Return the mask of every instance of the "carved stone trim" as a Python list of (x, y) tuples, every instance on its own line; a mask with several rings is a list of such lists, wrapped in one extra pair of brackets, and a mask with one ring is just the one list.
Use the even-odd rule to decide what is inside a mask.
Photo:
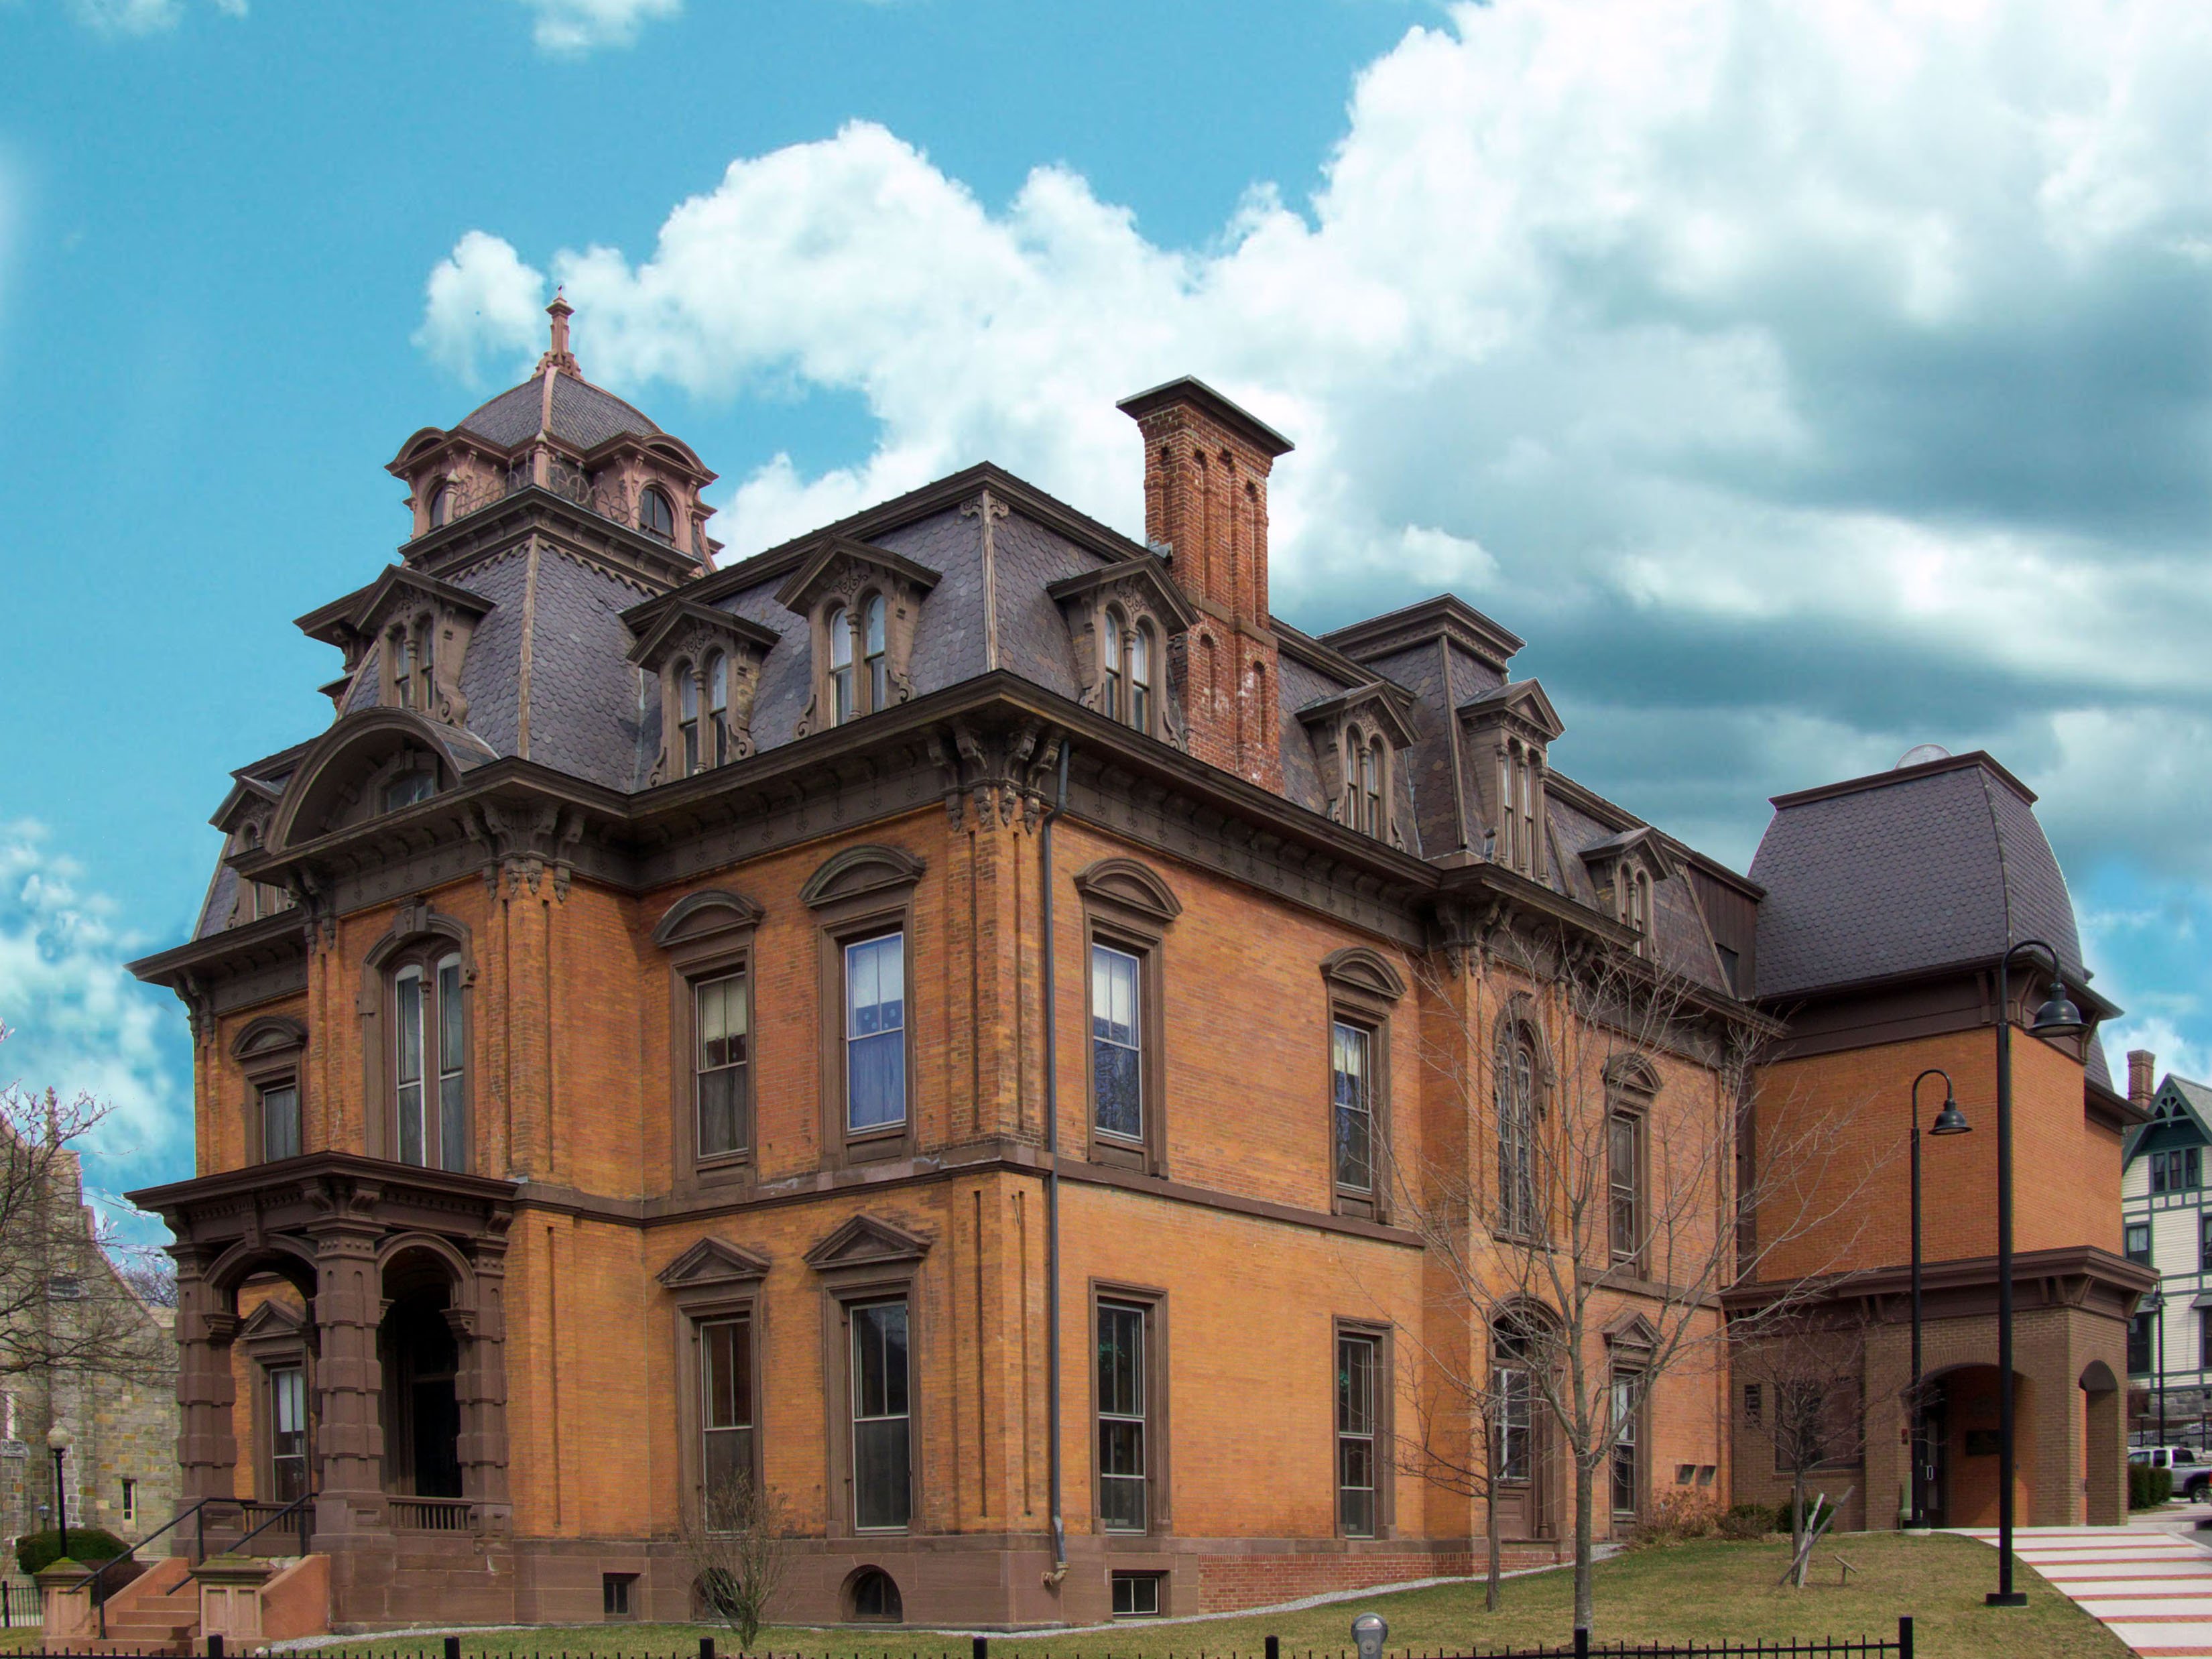
[(670, 906), (653, 931), (653, 943), (664, 948), (680, 941), (694, 940), (718, 933), (757, 926), (766, 914), (761, 906), (743, 895), (727, 889), (711, 888), (688, 894)]
[(885, 1221), (863, 1214), (854, 1217), (809, 1249), (803, 1259), (818, 1273), (854, 1266), (919, 1261), (930, 1249), (931, 1241)]
[(799, 891), (802, 903), (815, 908), (862, 895), (909, 886), (919, 881), (926, 867), (921, 859), (900, 848), (876, 844), (865, 844), (843, 850), (830, 858), (810, 877)]
[(1408, 988), (1403, 977), (1387, 958), (1366, 946), (1352, 946), (1338, 950), (1324, 958), (1320, 967), (1323, 979), (1348, 990), (1395, 1001), (1402, 998)]
[(1088, 899), (1137, 913), (1161, 925), (1170, 922), (1179, 916), (1183, 907), (1159, 874), (1133, 859), (1111, 858), (1093, 863), (1073, 877), (1074, 884)]

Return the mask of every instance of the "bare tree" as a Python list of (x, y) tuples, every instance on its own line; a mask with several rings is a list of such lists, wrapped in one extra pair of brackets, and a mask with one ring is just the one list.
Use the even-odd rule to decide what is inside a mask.
[(1437, 1287), (1419, 1330), (1398, 1329), (1419, 1354), (1431, 1407), (1407, 1460), (1423, 1478), (1486, 1498), (1495, 1557), (1497, 1488), (1516, 1474), (1540, 1482), (1547, 1443), (1571, 1476), (1576, 1624), (1593, 1628), (1593, 1519), (1601, 1478), (1637, 1489), (1643, 1403), (1668, 1374), (1724, 1364), (1728, 1336), (1717, 1297), (1736, 1278), (1771, 1267), (1794, 1282), (1747, 1319), (1743, 1334), (1800, 1310), (1856, 1237), (1857, 1196), (1879, 1159), (1841, 1163), (1854, 1114), (1773, 1112), (1757, 1091), (1772, 1024), (1649, 960), (1569, 931), (1494, 926), (1448, 954), (1421, 985), (1423, 1054), (1431, 1125), (1452, 1125), (1449, 1136), (1425, 1136), (1417, 1158), (1389, 1153), (1400, 1220), (1421, 1236)]
[(39, 1092), (13, 1083), (0, 1086), (0, 1376), (51, 1379), (74, 1373), (95, 1372), (157, 1382), (169, 1376), (174, 1358), (167, 1334), (148, 1316), (145, 1304), (121, 1276), (109, 1251), (118, 1247), (107, 1224), (82, 1202), (78, 1145), (110, 1115), (108, 1107), (86, 1095), (65, 1101), (52, 1088)]
[(788, 1568), (792, 1552), (791, 1528), (779, 1497), (744, 1473), (720, 1474), (707, 1486), (696, 1514), (686, 1513), (679, 1525), (682, 1548), (691, 1569), (704, 1616), (729, 1626), (736, 1633), (741, 1652), (752, 1645)]
[[(1868, 1444), (1864, 1399), (1887, 1391), (1869, 1375), (1868, 1311), (1864, 1303), (1814, 1310), (1804, 1307), (1746, 1327), (1740, 1319), (1733, 1331), (1733, 1375), (1747, 1389), (1755, 1389), (1756, 1407), (1746, 1407), (1750, 1425), (1771, 1449), (1776, 1470), (1791, 1475), (1790, 1506), (1793, 1559), (1803, 1553), (1804, 1534), (1813, 1518), (1808, 1512), (1808, 1478), (1820, 1469), (1858, 1464)], [(1805, 1581), (1802, 1561), (1796, 1582)]]

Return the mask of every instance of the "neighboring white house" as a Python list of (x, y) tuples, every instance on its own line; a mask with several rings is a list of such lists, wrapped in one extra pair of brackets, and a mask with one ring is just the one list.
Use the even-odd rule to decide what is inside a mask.
[[(2167, 1074), (2154, 1091), (2150, 1121), (2134, 1130), (2126, 1150), (2122, 1192), (2124, 1248), (2130, 1258), (2151, 1266), (2160, 1276), (2161, 1309), (2138, 1312), (2130, 1328), (2128, 1364), (2131, 1391), (2146, 1391), (2146, 1403), (2132, 1421), (2136, 1443), (2154, 1440), (2162, 1394), (2167, 1439), (2203, 1444), (2206, 1417), (2212, 1413), (2212, 1190), (2205, 1183), (2212, 1170), (2212, 1086)], [(2147, 1089), (2154, 1056), (2138, 1050), (2129, 1054), (2131, 1093)]]

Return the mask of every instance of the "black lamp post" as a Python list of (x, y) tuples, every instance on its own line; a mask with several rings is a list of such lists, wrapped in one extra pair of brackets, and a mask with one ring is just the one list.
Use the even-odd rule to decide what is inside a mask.
[(2150, 1317), (2155, 1341), (2155, 1370), (2154, 1388), (2156, 1401), (2158, 1431), (2155, 1444), (2163, 1449), (2167, 1443), (2166, 1404), (2163, 1393), (2166, 1366), (2163, 1339), (2165, 1300), (2160, 1289), (2154, 1288), (2137, 1304), (2137, 1312)]
[(1942, 1077), (1946, 1086), (1945, 1100), (1929, 1128), (1929, 1135), (1946, 1136), (1970, 1132), (1972, 1127), (1957, 1107), (1952, 1079), (1942, 1069), (1930, 1067), (1914, 1079), (1911, 1092), (1911, 1458), (1910, 1527), (1917, 1529), (1926, 1526), (1924, 1498), (1925, 1434), (1922, 1340), (1923, 1322), (1922, 1153), (1917, 1111), (1918, 1086), (1929, 1077)]
[(59, 1553), (64, 1559), (69, 1555), (68, 1522), (64, 1468), (64, 1459), (75, 1437), (63, 1424), (58, 1422), (52, 1426), (46, 1437), (53, 1462), (54, 1504), (59, 1535)]
[(2028, 1028), (2034, 1036), (2055, 1037), (2078, 1034), (2086, 1022), (2065, 993), (2057, 951), (2045, 941), (2031, 939), (2012, 945), (2000, 958), (1997, 1012), (1999, 1406), (2000, 1409), (2000, 1587), (1984, 1598), (1988, 1606), (2026, 1606), (2027, 1596), (2014, 1588), (2014, 1482), (2016, 1466), (2014, 1355), (2012, 1109), (2010, 963), (2021, 952), (2039, 951), (2050, 962), (2051, 984), (2045, 1000), (2037, 1010)]

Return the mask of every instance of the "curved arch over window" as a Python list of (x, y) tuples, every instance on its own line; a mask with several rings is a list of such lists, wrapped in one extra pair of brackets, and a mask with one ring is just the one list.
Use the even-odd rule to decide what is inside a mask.
[(675, 522), (673, 507), (667, 495), (657, 486), (648, 485), (641, 495), (639, 510), (639, 526), (647, 533), (665, 540), (673, 540)]
[(896, 1583), (887, 1572), (878, 1567), (870, 1566), (860, 1569), (848, 1582), (847, 1595), (850, 1616), (856, 1622), (902, 1623), (902, 1600)]
[(828, 636), (831, 699), (831, 724), (842, 725), (855, 715), (853, 632), (849, 614), (842, 605), (832, 608), (824, 621)]

